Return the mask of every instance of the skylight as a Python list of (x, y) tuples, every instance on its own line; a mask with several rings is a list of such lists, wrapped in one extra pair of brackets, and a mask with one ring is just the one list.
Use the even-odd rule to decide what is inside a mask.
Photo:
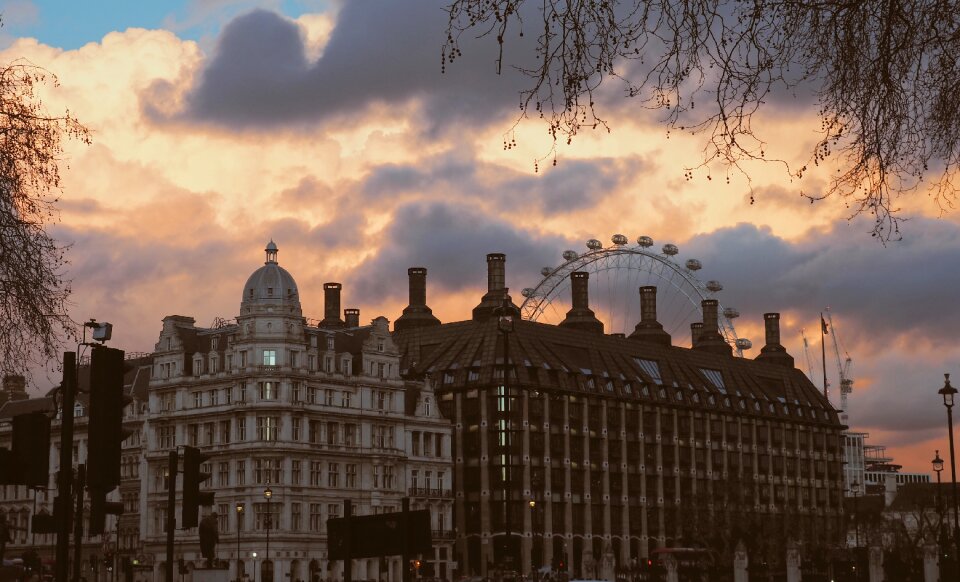
[(661, 385), (663, 384), (658, 362), (635, 357), (634, 360), (641, 369), (649, 376), (653, 379), (656, 384)]
[(704, 368), (700, 368), (701, 372), (707, 379), (715, 387), (725, 393), (725, 385), (722, 373), (718, 370)]

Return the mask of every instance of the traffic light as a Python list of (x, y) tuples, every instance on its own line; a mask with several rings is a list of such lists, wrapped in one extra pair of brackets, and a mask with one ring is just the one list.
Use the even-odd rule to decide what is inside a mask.
[(124, 367), (124, 351), (101, 346), (93, 347), (90, 374), (90, 395), (88, 435), (87, 482), (88, 488), (107, 492), (120, 485), (121, 444), (131, 433), (122, 429), (123, 409), (131, 400), (123, 395)]
[(45, 413), (39, 412), (17, 415), (12, 418), (12, 440), (10, 449), (0, 449), (0, 484), (25, 485), (29, 487), (47, 487), (49, 479), (50, 419)]
[(105, 516), (108, 514), (121, 516), (125, 510), (122, 502), (106, 502), (106, 493), (102, 490), (91, 489), (87, 491), (90, 499), (90, 512), (88, 530), (90, 536), (103, 534), (105, 527)]
[(215, 492), (199, 492), (200, 484), (210, 478), (211, 474), (201, 472), (201, 465), (212, 457), (208, 455), (202, 455), (198, 448), (184, 446), (183, 475), (183, 501), (181, 517), (182, 530), (198, 526), (199, 506), (209, 506), (214, 504)]

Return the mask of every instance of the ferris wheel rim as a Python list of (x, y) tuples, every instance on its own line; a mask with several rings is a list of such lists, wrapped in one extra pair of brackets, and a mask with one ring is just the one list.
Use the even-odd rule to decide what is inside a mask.
[[(544, 314), (545, 310), (551, 307), (561, 291), (569, 288), (570, 274), (576, 271), (613, 257), (637, 257), (652, 261), (661, 268), (661, 273), (654, 273), (652, 268), (646, 272), (670, 283), (673, 290), (681, 292), (691, 304), (695, 312), (702, 314), (701, 302), (706, 299), (717, 299), (712, 291), (691, 270), (673, 260), (668, 254), (651, 251), (641, 246), (615, 245), (593, 248), (570, 259), (566, 259), (543, 276), (536, 286), (524, 290), (524, 300), (520, 307), (521, 315), (524, 319), (535, 321)], [(726, 316), (724, 306), (718, 301), (718, 326), (721, 333), (738, 355), (742, 355), (742, 349), (736, 344), (740, 339), (737, 334), (732, 320)], [(595, 269), (595, 272), (614, 270), (620, 266), (604, 266)], [(662, 272), (669, 270), (670, 277), (665, 277)]]

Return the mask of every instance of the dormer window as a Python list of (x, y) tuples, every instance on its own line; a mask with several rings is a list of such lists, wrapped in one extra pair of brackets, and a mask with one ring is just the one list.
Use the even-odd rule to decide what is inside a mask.
[(328, 336), (326, 340), (327, 350), (334, 350), (334, 339), (332, 336)]
[(378, 352), (383, 352), (384, 350), (384, 341), (382, 340), (378, 340), (377, 344), (377, 348)]

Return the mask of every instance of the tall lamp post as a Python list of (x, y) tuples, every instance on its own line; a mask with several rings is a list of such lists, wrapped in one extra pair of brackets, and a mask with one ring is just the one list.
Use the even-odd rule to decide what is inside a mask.
[(270, 560), (269, 548), (270, 544), (270, 533), (272, 526), (271, 502), (272, 494), (272, 489), (268, 486), (264, 492), (264, 496), (267, 502), (266, 523), (266, 551), (265, 558), (263, 562), (265, 570), (269, 575), (269, 580), (264, 579), (261, 575), (262, 582), (273, 582), (273, 566)]
[(948, 421), (948, 434), (949, 438), (951, 467), (953, 512), (954, 522), (953, 534), (954, 548), (954, 562), (960, 558), (960, 509), (958, 509), (957, 492), (956, 462), (955, 455), (952, 416), (952, 408), (954, 404), (954, 398), (958, 391), (950, 385), (949, 374), (945, 374), (945, 385), (937, 392), (942, 395), (944, 404), (947, 409)]
[(935, 450), (935, 457), (932, 461), (932, 467), (937, 476), (936, 503), (936, 509), (939, 519), (938, 534), (941, 544), (943, 541), (943, 518), (941, 486), (941, 473), (944, 468), (944, 461), (939, 456), (939, 450)]
[(508, 292), (505, 287), (502, 305), (498, 310), (498, 329), (502, 335), (504, 343), (503, 364), (503, 382), (498, 395), (498, 436), (500, 451), (502, 490), (502, 495), (504, 507), (504, 565), (512, 565), (511, 524), (510, 501), (513, 478), (512, 471), (512, 405), (509, 381), (510, 372), (509, 363), (509, 338), (514, 329), (514, 322)]
[(241, 571), (242, 561), (240, 550), (241, 543), (242, 517), (243, 517), (244, 505), (238, 502), (236, 505), (237, 521), (237, 582), (242, 582), (242, 575)]

